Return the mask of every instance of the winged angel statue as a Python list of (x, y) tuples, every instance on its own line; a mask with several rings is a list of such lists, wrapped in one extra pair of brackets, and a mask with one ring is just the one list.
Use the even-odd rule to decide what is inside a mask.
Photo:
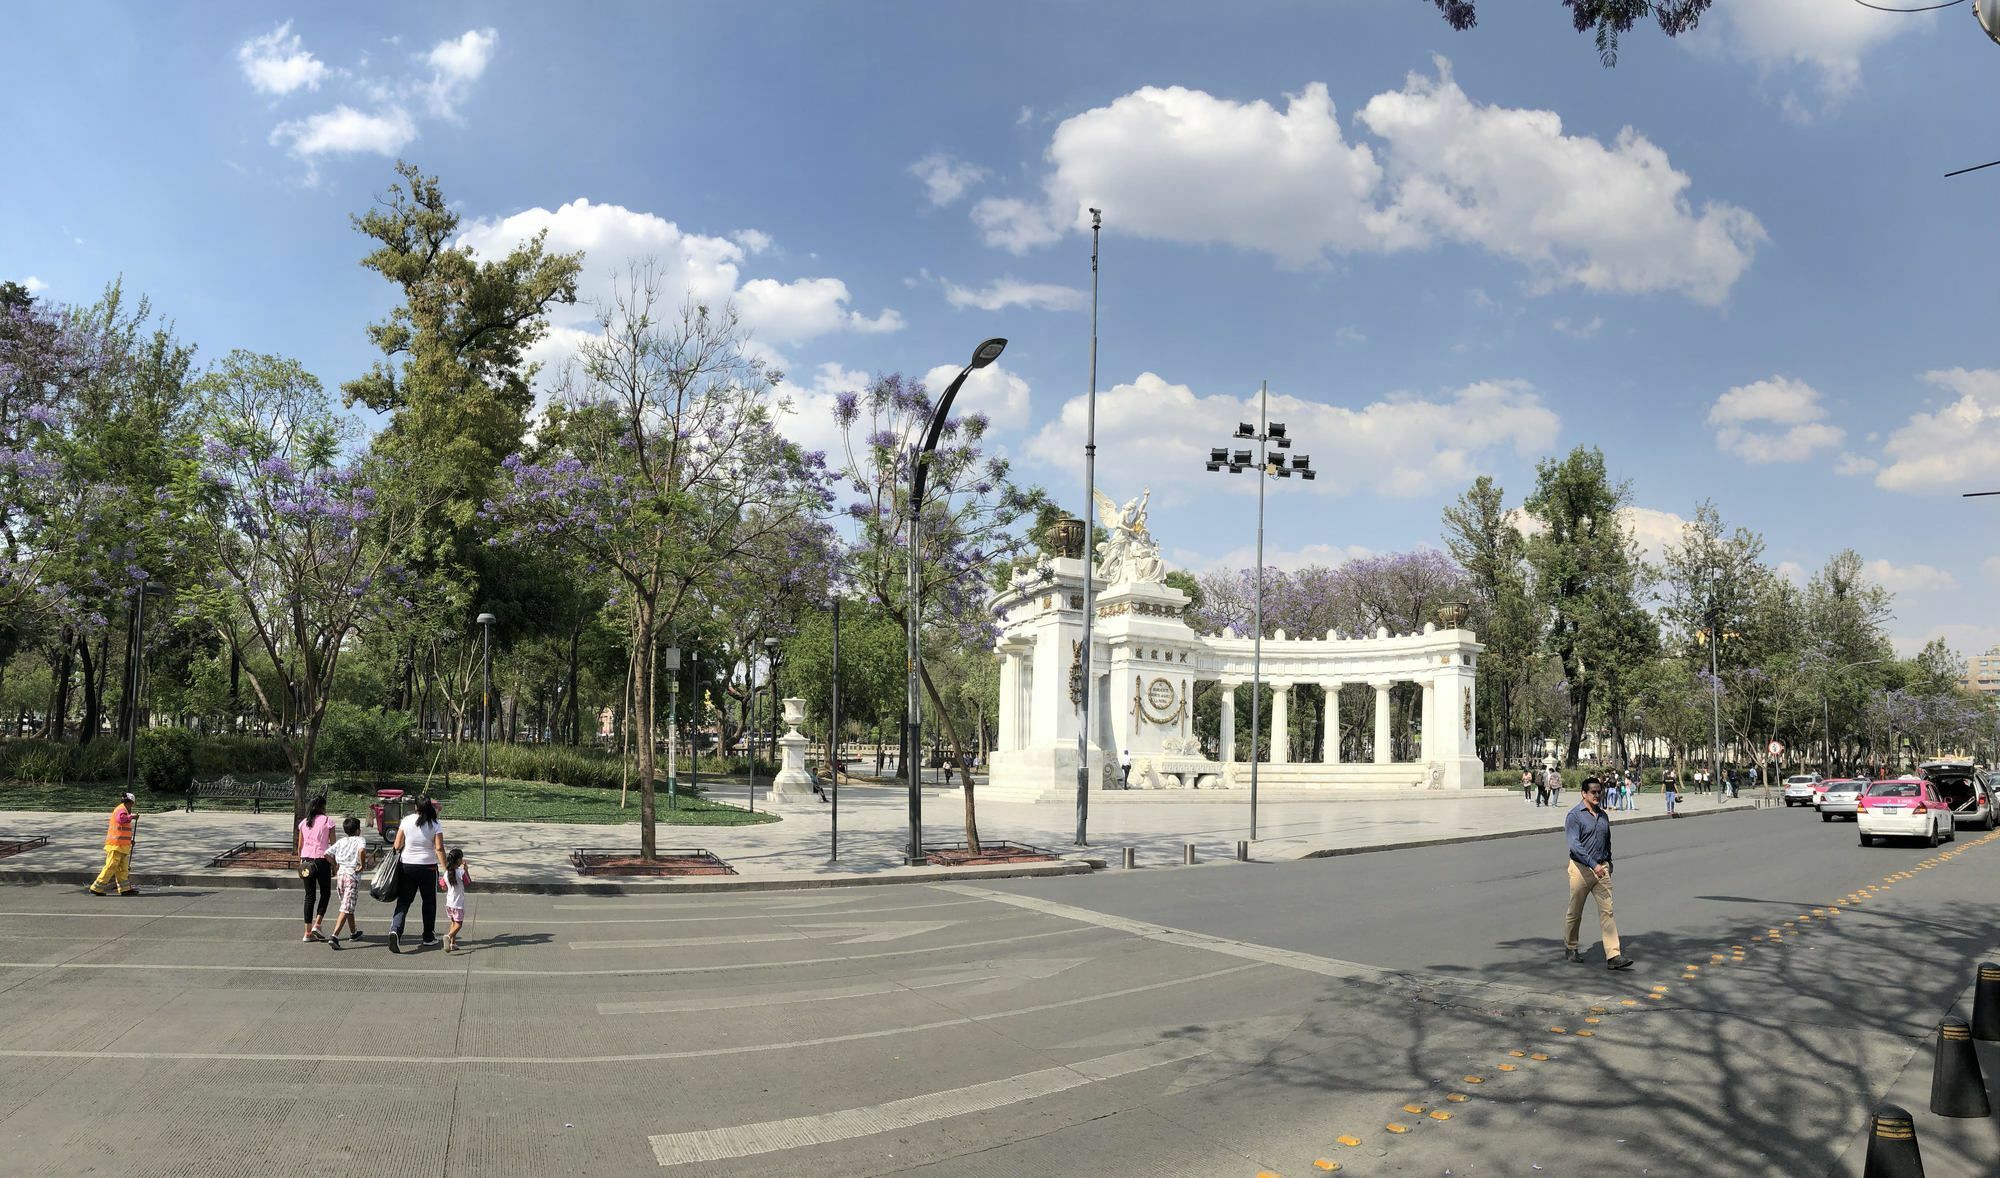
[(1150, 492), (1149, 488), (1122, 507), (1100, 490), (1093, 489), (1094, 503), (1104, 525), (1110, 533), (1110, 538), (1101, 550), (1101, 558), (1096, 567), (1096, 575), (1111, 583), (1127, 581), (1158, 582), (1163, 578), (1164, 571), (1158, 547), (1148, 531), (1145, 519)]

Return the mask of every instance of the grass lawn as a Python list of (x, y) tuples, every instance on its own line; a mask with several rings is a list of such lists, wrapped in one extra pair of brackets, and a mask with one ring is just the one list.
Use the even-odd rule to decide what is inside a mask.
[[(639, 791), (634, 787), (622, 811), (617, 791), (491, 777), (488, 787), (488, 818), (499, 821), (536, 821), (590, 824), (637, 823), (639, 814)], [(0, 810), (110, 811), (123, 787), (121, 782), (43, 784), (0, 780)], [(658, 790), (656, 816), (661, 825), (707, 827), (751, 825), (779, 821), (776, 816), (760, 811), (753, 814), (739, 806), (681, 792), (677, 807), (669, 810), (664, 788)], [(367, 815), (379, 778), (351, 782), (336, 774), (318, 780), (327, 793), (329, 813)], [(448, 789), (443, 789), (445, 819), (477, 819), (480, 791), (477, 777), (454, 776)], [(142, 810), (155, 812), (183, 807), (183, 797), (142, 790), (138, 791)], [(390, 775), (395, 786), (414, 792), (425, 785), (422, 774)], [(204, 801), (197, 808), (244, 812), (251, 804), (242, 801)], [(283, 774), (243, 774), (238, 780), (287, 780)], [(442, 787), (441, 779), (431, 778), (433, 787)]]

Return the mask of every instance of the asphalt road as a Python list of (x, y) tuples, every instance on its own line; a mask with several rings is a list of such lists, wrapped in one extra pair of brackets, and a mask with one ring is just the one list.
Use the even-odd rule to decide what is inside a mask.
[[(101, 899), (57, 887), (0, 886), (0, 1171), (8, 1174), (231, 1175), (333, 1170), (374, 1175), (918, 1174), (1305, 1175), (1323, 1160), (1354, 1174), (1815, 1175), (1854, 1169), (1854, 1135), (1997, 944), (1988, 904), (2000, 891), (2000, 845), (1966, 833), (1940, 857), (1923, 847), (1858, 848), (1853, 826), (1784, 810), (1629, 827), (1616, 834), (1618, 921), (1639, 968), (1622, 974), (1560, 961), (1563, 848), (1552, 835), (1304, 862), (1153, 869), (1081, 878), (657, 899), (477, 895), (464, 952), (390, 955), (377, 940), (340, 951), (298, 943), (297, 895), (221, 889)], [(364, 929), (386, 931), (386, 907), (362, 899)]]

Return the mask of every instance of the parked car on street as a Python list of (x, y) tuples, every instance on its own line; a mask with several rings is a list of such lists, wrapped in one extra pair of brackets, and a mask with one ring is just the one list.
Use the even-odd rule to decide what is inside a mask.
[(1800, 805), (1811, 806), (1815, 804), (1824, 785), (1819, 774), (1814, 773), (1789, 776), (1785, 781), (1783, 796), (1785, 807)]
[(1824, 822), (1831, 822), (1835, 816), (1857, 817), (1857, 804), (1867, 784), (1864, 780), (1852, 779), (1838, 779), (1823, 782), (1815, 804)]
[(1933, 786), (1950, 810), (1955, 827), (1968, 827), (1985, 830), (1994, 829), (1997, 817), (1991, 779), (1968, 760), (1951, 759), (1927, 762), (1920, 766), (1920, 776)]
[(1876, 838), (1917, 838), (1933, 848), (1956, 837), (1950, 809), (1932, 785), (1919, 778), (1905, 777), (1872, 783), (1856, 805), (1860, 846), (1872, 846)]

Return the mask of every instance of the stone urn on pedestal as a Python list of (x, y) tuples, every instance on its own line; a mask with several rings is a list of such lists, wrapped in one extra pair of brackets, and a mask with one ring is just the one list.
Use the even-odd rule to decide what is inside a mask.
[(797, 728), (805, 720), (805, 701), (800, 698), (787, 698), (782, 701), (787, 732), (778, 740), (781, 752), (781, 767), (774, 781), (772, 797), (777, 800), (812, 800), (814, 779), (805, 766), (805, 757), (811, 742)]

